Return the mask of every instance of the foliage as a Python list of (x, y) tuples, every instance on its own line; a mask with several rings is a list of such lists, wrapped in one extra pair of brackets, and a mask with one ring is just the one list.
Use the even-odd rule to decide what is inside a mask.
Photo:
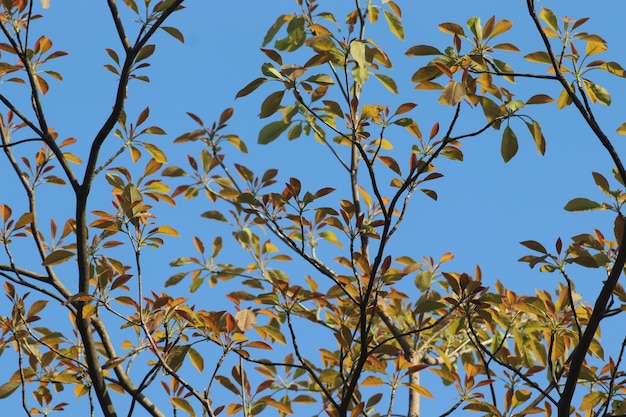
[[(229, 131), (233, 108), (225, 109), (214, 123), (188, 112), (195, 129), (177, 136), (171, 149), (156, 145), (152, 138), (167, 132), (151, 122), (149, 106), (132, 118), (126, 104), (129, 82), (149, 82), (148, 67), (161, 33), (183, 42), (184, 30), (165, 25), (172, 14), (183, 10), (183, 0), (124, 2), (128, 10), (120, 11), (113, 0), (107, 2), (121, 46), (105, 50), (109, 60), (103, 67), (117, 77), (117, 91), (111, 111), (83, 152), (69, 151), (77, 139), (63, 138), (49, 125), (42, 104), (51, 79), (62, 80), (60, 73), (48, 68), (66, 52), (52, 50), (52, 39), (34, 33), (37, 4), (26, 0), (2, 1), (2, 77), (27, 87), (33, 116), (4, 96), (0, 132), (5, 166), (11, 169), (27, 200), (7, 194), (0, 203), (0, 240), (5, 251), (0, 268), (9, 305), (0, 318), (2, 350), (14, 350), (19, 362), (0, 387), (0, 399), (19, 392), (24, 412), (33, 416), (67, 409), (66, 386), (94, 412), (110, 417), (124, 411), (163, 416), (166, 408), (191, 415), (288, 415), (297, 413), (336, 416), (420, 415), (420, 398), (447, 395), (454, 398), (444, 415), (467, 410), (489, 415), (621, 415), (626, 408), (622, 356), (626, 341), (615, 356), (606, 356), (599, 332), (601, 321), (623, 313), (626, 293), (618, 281), (626, 260), (622, 239), (626, 225), (622, 212), (626, 172), (608, 136), (596, 120), (594, 104), (610, 105), (610, 92), (595, 81), (597, 70), (626, 78), (619, 63), (596, 59), (608, 46), (602, 37), (581, 30), (587, 19), (561, 18), (527, 0), (528, 14), (544, 47), (523, 55), (533, 72), (517, 72), (503, 59), (521, 50), (506, 37), (514, 22), (504, 19), (471, 17), (464, 25), (444, 21), (438, 29), (449, 36), (449, 46), (414, 44), (399, 58), (364, 34), (372, 27), (404, 40), (402, 8), (394, 1), (356, 2), (343, 18), (341, 7), (312, 0), (297, 0), (298, 10), (278, 17), (263, 39), (261, 74), (238, 91), (236, 98), (262, 94), (259, 119), (269, 119), (258, 132), (258, 145), (280, 146), (281, 140), (313, 140), (324, 149), (321, 159), (285, 176), (272, 165), (259, 172), (241, 162), (252, 145)], [(603, 202), (577, 196), (564, 206), (567, 211), (605, 210), (615, 215), (613, 235), (597, 230), (573, 236), (569, 245), (557, 238), (553, 251), (534, 239), (520, 243), (531, 252), (519, 260), (563, 279), (554, 291), (539, 289), (532, 295), (519, 295), (499, 280), (489, 288), (478, 265), (472, 273), (448, 270), (453, 254), (422, 255), (398, 240), (412, 211), (409, 202), (423, 196), (437, 200), (436, 185), (446, 160), (463, 161), (462, 142), (497, 130), (504, 163), (517, 156), (519, 136), (531, 139), (540, 155), (547, 145), (535, 107), (555, 102), (558, 109), (573, 105), (612, 158), (614, 181), (595, 171), (591, 176), (604, 195)], [(197, 253), (174, 258), (172, 271), (156, 279), (146, 280), (144, 253), (148, 246), (161, 251), (166, 238), (179, 237), (178, 230), (155, 217), (159, 207), (201, 198), (202, 218), (211, 221), (215, 232), (190, 236)], [(36, 198), (49, 187), (60, 187), (71, 195), (74, 217), (51, 219), (49, 230), (43, 224), (47, 208)], [(603, 271), (603, 288), (593, 303), (583, 300), (570, 277), (574, 265)], [(391, 74), (396, 60), (417, 67), (412, 78), (417, 94), (404, 94)], [(512, 92), (519, 80), (547, 80), (563, 90), (556, 99), (545, 93)], [(222, 288), (230, 309), (207, 309), (210, 305), (190, 301), (199, 293), (213, 295)], [(437, 110), (438, 121), (423, 131), (415, 111), (419, 104)], [(444, 395), (422, 382), (425, 371), (441, 379)], [(323, 169), (337, 174), (331, 183), (304, 178)], [(185, 167), (171, 164), (172, 155), (183, 148), (189, 153)], [(380, 90), (412, 98), (392, 107)], [(69, 329), (50, 315), (60, 306), (70, 317)], [(38, 258), (25, 260), (18, 244), (26, 240)], [(91, 196), (106, 186), (112, 201), (102, 204)], [(126, 34), (131, 24), (140, 25), (134, 42)], [(467, 127), (462, 118), (481, 119), (478, 127)], [(105, 143), (116, 148), (106, 157)], [(174, 292), (187, 285), (184, 298)], [(390, 140), (404, 134), (410, 141)]]

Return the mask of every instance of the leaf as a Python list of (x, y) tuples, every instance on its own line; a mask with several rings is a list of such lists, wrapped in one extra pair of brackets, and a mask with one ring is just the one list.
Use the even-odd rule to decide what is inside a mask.
[(592, 175), (597, 186), (606, 194), (610, 194), (610, 187), (608, 181), (604, 176), (599, 173), (595, 172), (592, 172)]
[(135, 59), (135, 62), (139, 62), (149, 57), (155, 52), (156, 46), (157, 45), (152, 44), (148, 44), (141, 48), (137, 55)]
[(1, 205), (0, 206), (0, 213), (3, 221), (6, 223), (9, 218), (10, 218), (12, 213), (12, 209), (8, 206), (4, 204), (3, 204)]
[(499, 21), (495, 24), (494, 28), (491, 33), (490, 36), (492, 38), (506, 32), (512, 28), (513, 24), (513, 23), (507, 20), (504, 19)]
[(467, 95), (466, 90), (463, 84), (459, 82), (450, 82), (446, 86), (442, 92), (439, 102), (443, 104), (447, 104), (452, 107), (455, 106)]
[(534, 95), (528, 100), (527, 100), (525, 104), (529, 105), (530, 104), (543, 104), (547, 103), (554, 102), (554, 98), (553, 100), (550, 96), (543, 94), (536, 94), (538, 95)]
[(191, 347), (190, 345), (179, 346), (175, 347), (170, 351), (165, 360), (166, 364), (174, 371), (177, 371), (182, 365), (187, 354)]
[(584, 83), (583, 84), (593, 103), (598, 102), (602, 104), (609, 105), (611, 104), (611, 97), (608, 91), (603, 87), (588, 80), (584, 79)]
[(524, 241), (520, 242), (520, 244), (534, 251), (539, 252), (543, 254), (547, 254), (548, 253), (544, 246), (540, 243), (536, 241), (530, 240), (526, 241)]
[(155, 232), (158, 233), (163, 234), (167, 236), (179, 237), (180, 235), (175, 229), (169, 226), (165, 225), (155, 228)]
[(11, 381), (13, 382), (8, 382), (0, 386), (0, 399), (4, 399), (10, 396), (16, 389), (20, 387), (21, 383), (18, 381)]
[(268, 144), (276, 139), (287, 129), (289, 125), (281, 121), (276, 121), (270, 123), (262, 128), (260, 132), (259, 131), (258, 142), (260, 144)]
[(377, 377), (378, 376), (369, 375), (361, 381), (359, 385), (362, 386), (377, 386), (384, 385), (385, 383), (381, 378)]
[(447, 22), (438, 25), (438, 27), (442, 32), (450, 34), (456, 34), (459, 36), (465, 37), (465, 34), (463, 28), (459, 25), (455, 23)]
[(201, 217), (222, 222), (228, 222), (228, 221), (224, 215), (219, 211), (215, 210), (210, 210), (201, 214)]
[(266, 78), (257, 78), (244, 87), (236, 94), (236, 98), (243, 97), (251, 93), (264, 83), (268, 81), (268, 79)]
[(343, 244), (338, 240), (334, 232), (332, 231), (326, 230), (328, 231), (324, 231), (319, 234), (320, 238), (321, 238), (331, 243), (332, 243), (341, 248), (343, 248)]
[(75, 253), (67, 250), (57, 250), (47, 255), (42, 264), (44, 266), (50, 266), (59, 264), (67, 261), (75, 256)]
[(204, 368), (204, 360), (202, 355), (196, 350), (192, 348), (190, 348), (188, 352), (192, 365), (201, 373), (203, 372)]
[(394, 115), (399, 115), (404, 114), (410, 111), (418, 105), (416, 103), (408, 102), (409, 103), (404, 103), (399, 106), (395, 112)]
[(177, 28), (171, 27), (166, 27), (164, 26), (160, 28), (162, 29), (167, 33), (182, 43), (184, 43), (184, 37), (182, 33)]
[(258, 118), (265, 118), (270, 116), (274, 114), (280, 108), (280, 104), (284, 95), (285, 91), (281, 90), (273, 93), (268, 96), (263, 102), (261, 106), (261, 111)]
[(256, 316), (250, 309), (244, 309), (236, 313), (235, 318), (238, 328), (243, 332), (250, 330), (257, 323)]
[(386, 10), (385, 9), (384, 15), (388, 23), (391, 32), (400, 40), (404, 40), (404, 31), (403, 26), (400, 19), (394, 14)]
[(581, 411), (587, 410), (591, 410), (594, 408), (602, 401), (606, 398), (606, 394), (600, 391), (592, 391), (584, 396), (580, 408)]
[(535, 62), (539, 63), (550, 64), (552, 63), (550, 57), (548, 53), (544, 51), (538, 51), (525, 55), (527, 56), (524, 56), (525, 59), (531, 62)]
[(191, 415), (189, 416), (195, 417), (195, 411), (191, 405), (186, 399), (177, 397), (174, 397), (170, 399), (170, 400), (175, 407), (176, 408), (181, 409)]
[(557, 104), (558, 109), (561, 109), (571, 104), (572, 100), (566, 89), (563, 89), (558, 99)]
[(503, 159), (505, 163), (509, 161), (514, 157), (517, 152), (518, 148), (518, 142), (515, 134), (510, 126), (506, 126), (506, 127), (503, 133), (501, 145), (501, 154)]
[(565, 210), (574, 212), (601, 209), (602, 205), (596, 202), (586, 198), (574, 198), (567, 203), (564, 208)]
[(617, 133), (622, 135), (626, 135), (626, 122), (625, 122), (621, 124), (616, 130)]
[(544, 137), (542, 133), (541, 127), (537, 121), (533, 120), (533, 123), (526, 123), (526, 127), (527, 126), (532, 136), (536, 146), (537, 151), (542, 155), (545, 155), (546, 146), (546, 142)]
[(281, 28), (291, 17), (287, 15), (280, 15), (275, 22), (270, 28), (266, 34), (263, 41), (262, 46), (266, 46), (275, 36)]
[(412, 76), (411, 81), (418, 83), (432, 80), (439, 77), (443, 74), (441, 70), (435, 65), (429, 65), (418, 69)]
[(419, 56), (440, 55), (444, 54), (436, 48), (432, 46), (426, 45), (416, 45), (411, 47), (404, 53), (408, 56)]
[(399, 93), (398, 92), (398, 88), (394, 80), (389, 76), (383, 74), (377, 73), (373, 75), (390, 91), (395, 94)]
[(402, 176), (401, 171), (398, 164), (394, 158), (387, 156), (380, 156), (379, 154), (378, 159), (381, 161), (389, 168), (397, 174), (401, 176)]

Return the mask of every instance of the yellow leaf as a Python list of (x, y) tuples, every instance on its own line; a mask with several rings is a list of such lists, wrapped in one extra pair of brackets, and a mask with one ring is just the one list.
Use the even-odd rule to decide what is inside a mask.
[(192, 364), (200, 373), (202, 373), (204, 368), (204, 360), (201, 354), (196, 350), (192, 348), (190, 348), (188, 353)]
[(176, 398), (171, 398), (171, 401), (173, 405), (177, 408), (182, 410), (188, 413), (192, 416), (195, 416), (195, 412), (193, 408), (190, 403), (186, 400), (182, 398), (174, 397)]
[(173, 228), (169, 226), (164, 225), (157, 228), (157, 232), (165, 235), (170, 236), (176, 237), (180, 236), (178, 232)]
[(50, 266), (62, 263), (66, 261), (75, 256), (75, 253), (70, 251), (64, 250), (57, 250), (47, 255), (42, 264), (44, 266)]
[(370, 375), (365, 378), (360, 384), (362, 386), (379, 386), (385, 384), (385, 383), (381, 378), (374, 376)]

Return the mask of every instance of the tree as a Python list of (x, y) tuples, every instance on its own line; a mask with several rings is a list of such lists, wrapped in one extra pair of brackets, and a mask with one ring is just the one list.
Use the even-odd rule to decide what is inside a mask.
[[(224, 109), (214, 123), (194, 113), (188, 113), (196, 129), (180, 135), (167, 148), (148, 138), (167, 134), (163, 128), (149, 123), (149, 107), (132, 116), (127, 100), (134, 83), (149, 81), (147, 66), (164, 34), (184, 42), (184, 31), (166, 23), (183, 12), (184, 0), (124, 2), (128, 10), (119, 10), (115, 0), (106, 1), (121, 47), (105, 49), (110, 60), (104, 67), (117, 78), (115, 101), (93, 138), (70, 152), (77, 140), (54, 131), (43, 108), (50, 78), (63, 79), (50, 65), (66, 53), (52, 50), (52, 40), (36, 30), (38, 1), (3, 1), (3, 74), (7, 82), (25, 84), (27, 100), (0, 96), (5, 109), (0, 126), (4, 163), (22, 194), (4, 195), (1, 207), (3, 255), (0, 271), (9, 303), (1, 313), (3, 351), (18, 361), (0, 387), (0, 399), (16, 395), (26, 415), (39, 415), (81, 406), (98, 415), (272, 415), (307, 414), (336, 416), (419, 415), (423, 397), (445, 398), (442, 416), (468, 410), (490, 415), (623, 415), (626, 409), (622, 359), (626, 341), (613, 347), (600, 342), (600, 326), (624, 311), (626, 293), (619, 281), (626, 258), (621, 242), (626, 225), (622, 213), (626, 173), (606, 128), (598, 124), (597, 107), (611, 103), (610, 93), (596, 81), (601, 72), (626, 78), (622, 66), (595, 56), (608, 51), (605, 39), (583, 30), (587, 20), (563, 18), (526, 0), (528, 18), (543, 49), (524, 51), (523, 72), (502, 60), (521, 49), (506, 37), (513, 23), (505, 19), (471, 17), (466, 24), (439, 23), (439, 30), (450, 37), (445, 47), (417, 43), (400, 56), (383, 47), (390, 35), (404, 40), (402, 8), (392, 1), (347, 5), (298, 0), (297, 8), (279, 16), (262, 40), (263, 72), (235, 94), (240, 102), (262, 94), (259, 119), (271, 119), (258, 131), (258, 144), (276, 146), (286, 139), (308, 142), (295, 172), (278, 172), (279, 160), (245, 163), (249, 147), (253, 157), (265, 152), (232, 132), (233, 108)], [(506, 163), (518, 154), (518, 135), (530, 137), (541, 155), (546, 147), (539, 107), (574, 108), (612, 160), (614, 181), (604, 173), (591, 173), (605, 201), (576, 196), (564, 206), (567, 211), (605, 210), (614, 213), (613, 230), (579, 233), (567, 245), (558, 237), (552, 251), (535, 239), (520, 242), (530, 253), (519, 260), (562, 279), (554, 291), (542, 288), (530, 295), (518, 295), (506, 281), (483, 282), (481, 267), (465, 273), (448, 269), (453, 254), (417, 254), (408, 238), (416, 204), (434, 198), (447, 161), (463, 161), (462, 144), (472, 138), (497, 134), (501, 138), (500, 153)], [(180, 238), (191, 240), (197, 254), (173, 254), (172, 271), (151, 270), (145, 249), (153, 247), (162, 259), (164, 239), (178, 237), (174, 216), (161, 222), (163, 206), (172, 205), (187, 220), (188, 200), (211, 227)], [(38, 198), (51, 187), (61, 187), (74, 212), (61, 218)], [(585, 299), (575, 289), (582, 266), (603, 283), (598, 295)], [(389, 71), (401, 61), (416, 68), (411, 80), (417, 92), (406, 93)], [(415, 109), (426, 106), (437, 121), (426, 127)], [(169, 162), (183, 148), (187, 161)], [(70, 315), (69, 324), (59, 322), (60, 310)], [(406, 99), (389, 98), (380, 87)], [(305, 165), (311, 157), (325, 162)], [(422, 378), (426, 372), (440, 380)], [(626, 123), (616, 129), (626, 134)]]

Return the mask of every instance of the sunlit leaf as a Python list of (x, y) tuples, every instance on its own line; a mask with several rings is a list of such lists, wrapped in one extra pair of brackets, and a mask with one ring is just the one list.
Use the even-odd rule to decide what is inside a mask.
[(191, 415), (189, 416), (195, 417), (195, 412), (192, 406), (191, 405), (186, 399), (178, 397), (174, 397), (170, 399), (170, 400), (175, 407), (184, 411), (189, 414)]
[(384, 15), (388, 23), (390, 31), (400, 40), (404, 40), (404, 29), (401, 21), (399, 17), (397, 17), (394, 13), (385, 10)]
[(448, 83), (442, 92), (439, 102), (443, 104), (447, 104), (450, 106), (456, 106), (466, 95), (466, 89), (462, 83), (453, 81), (453, 82)]
[(384, 74), (376, 73), (374, 73), (374, 76), (390, 91), (395, 94), (399, 93), (398, 92), (398, 88), (394, 80), (390, 77)]
[(75, 256), (75, 253), (67, 250), (60, 249), (55, 251), (54, 251), (47, 255), (42, 264), (44, 266), (50, 266), (59, 264), (67, 261)]
[(254, 327), (257, 322), (256, 315), (249, 309), (245, 309), (237, 312), (235, 316), (235, 320), (236, 320), (238, 328), (243, 332), (247, 331)]

